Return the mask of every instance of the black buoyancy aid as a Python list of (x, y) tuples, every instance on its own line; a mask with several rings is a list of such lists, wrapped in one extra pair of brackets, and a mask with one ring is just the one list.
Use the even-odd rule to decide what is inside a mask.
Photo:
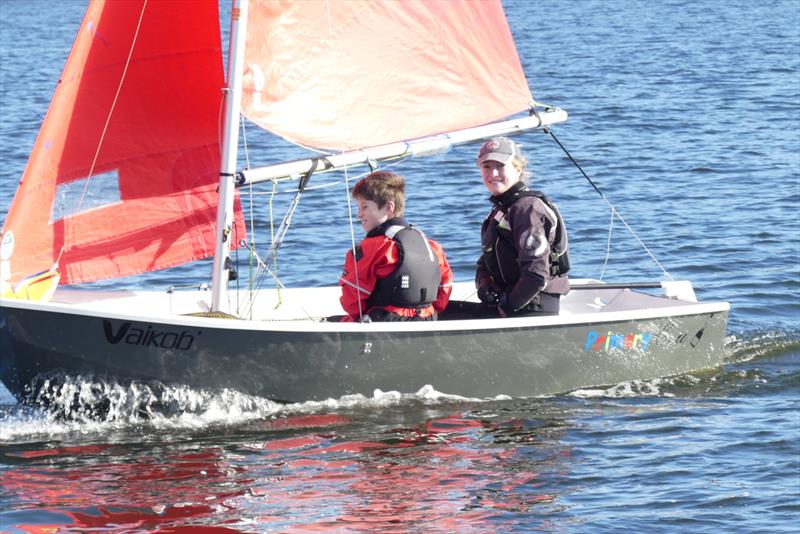
[(387, 228), (384, 235), (395, 242), (399, 250), (399, 262), (394, 270), (389, 276), (379, 279), (367, 303), (369, 307), (390, 305), (402, 307), (425, 307), (433, 303), (437, 297), (442, 274), (438, 259), (423, 233), (412, 226), (391, 225)]
[[(524, 185), (507, 195), (503, 195), (498, 199), (493, 197), (492, 201), (500, 212), (506, 215), (510, 206), (522, 197), (531, 196), (538, 198), (556, 215), (557, 222), (553, 241), (550, 245), (550, 276), (554, 277), (567, 274), (570, 269), (570, 265), (568, 249), (568, 238), (566, 226), (560, 213), (555, 205), (543, 192), (529, 189)], [(499, 240), (495, 245), (496, 249), (494, 256), (497, 261), (508, 256), (502, 249), (504, 248)], [(506, 264), (506, 270), (516, 271), (516, 279), (519, 275), (518, 265)], [(499, 235), (503, 235), (504, 230), (498, 227), (497, 230)], [(512, 256), (516, 261), (516, 252), (512, 252)], [(545, 228), (548, 235), (550, 228)], [(503, 271), (503, 266), (499, 265), (500, 270)], [(490, 264), (495, 262), (489, 260)]]

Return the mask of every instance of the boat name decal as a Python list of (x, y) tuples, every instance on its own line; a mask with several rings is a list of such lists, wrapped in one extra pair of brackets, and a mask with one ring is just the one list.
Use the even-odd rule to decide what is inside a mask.
[[(165, 349), (184, 350), (189, 350), (194, 342), (195, 336), (186, 330), (178, 332), (157, 330), (150, 326), (145, 329), (133, 327), (131, 322), (123, 322), (115, 332), (111, 322), (103, 319), (103, 329), (107, 341), (115, 345), (120, 343)], [(202, 334), (198, 330), (197, 335)]]
[(653, 335), (649, 333), (640, 333), (618, 334), (610, 331), (606, 333), (599, 333), (595, 331), (589, 331), (586, 338), (585, 348), (585, 352), (617, 349), (622, 350), (638, 350), (644, 352), (649, 348)]

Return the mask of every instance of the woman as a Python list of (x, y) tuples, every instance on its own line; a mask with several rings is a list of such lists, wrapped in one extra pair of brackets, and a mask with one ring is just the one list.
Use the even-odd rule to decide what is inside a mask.
[(560, 296), (569, 292), (568, 270), (569, 266), (566, 228), (556, 207), (543, 193), (530, 190), (524, 181), (526, 161), (518, 146), (508, 138), (498, 137), (489, 140), (481, 147), (477, 160), (485, 186), (491, 194), (492, 210), (481, 227), (482, 255), (478, 261), (476, 283), (479, 299), (500, 316), (559, 314)]

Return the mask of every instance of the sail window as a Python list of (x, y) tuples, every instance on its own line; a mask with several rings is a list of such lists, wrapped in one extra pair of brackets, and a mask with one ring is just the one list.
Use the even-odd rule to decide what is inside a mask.
[(118, 169), (62, 184), (57, 186), (51, 212), (50, 223), (103, 207), (121, 202)]

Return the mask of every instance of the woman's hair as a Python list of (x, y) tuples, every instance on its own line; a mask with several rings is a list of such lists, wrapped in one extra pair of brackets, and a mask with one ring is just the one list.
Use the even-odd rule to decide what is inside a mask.
[(519, 171), (520, 175), (520, 179), (526, 183), (528, 183), (530, 179), (530, 172), (526, 171), (527, 159), (521, 151), (519, 151), (512, 161), (512, 163), (517, 170)]
[(392, 172), (386, 171), (376, 171), (371, 173), (359, 181), (353, 189), (351, 194), (353, 198), (361, 198), (375, 202), (379, 208), (383, 208), (388, 201), (393, 201), (395, 208), (395, 215), (399, 217), (403, 215), (405, 202), (405, 182), (403, 177)]

